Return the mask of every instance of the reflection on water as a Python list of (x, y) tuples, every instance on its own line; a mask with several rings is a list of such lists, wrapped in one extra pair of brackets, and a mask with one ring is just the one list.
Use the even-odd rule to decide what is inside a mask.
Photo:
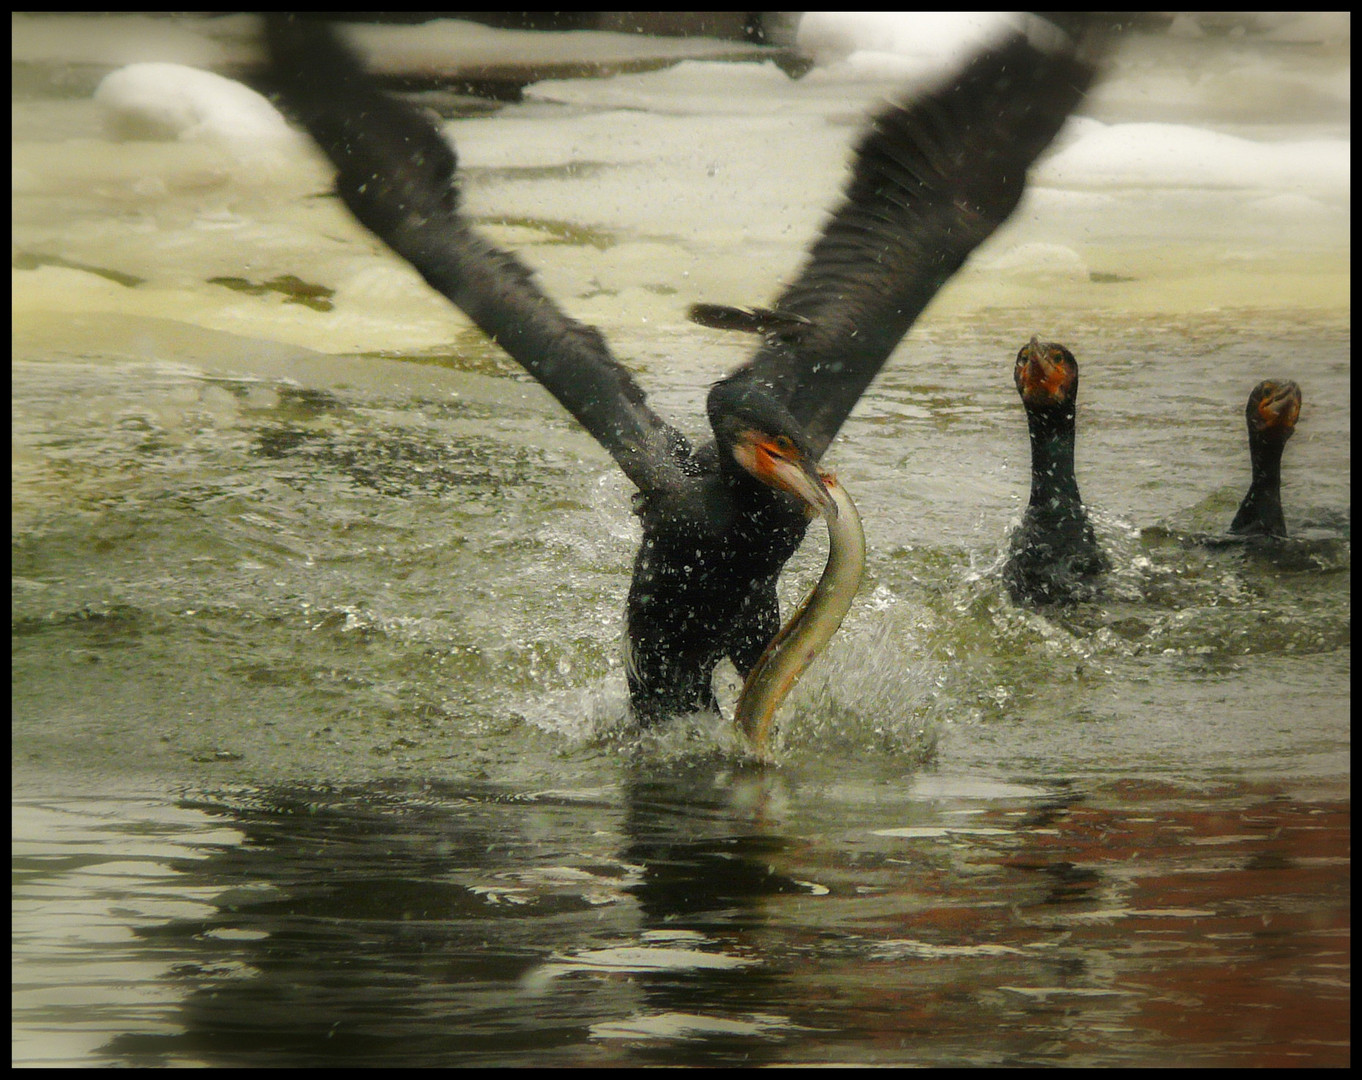
[[(1343, 1064), (1349, 1059), (1347, 791), (1243, 784), (1196, 789), (1141, 782), (1028, 786), (936, 780), (805, 786), (796, 775), (695, 766), (629, 769), (609, 790), (514, 792), (491, 785), (265, 789), (185, 802), (173, 813), (135, 802), (27, 800), (20, 805), (16, 916), (15, 1023), (28, 1035), (20, 1056), (132, 1064), (705, 1065), (811, 1062), (950, 1064)], [(109, 914), (133, 932), (108, 940)], [(62, 911), (37, 919), (45, 898), (57, 897)]]

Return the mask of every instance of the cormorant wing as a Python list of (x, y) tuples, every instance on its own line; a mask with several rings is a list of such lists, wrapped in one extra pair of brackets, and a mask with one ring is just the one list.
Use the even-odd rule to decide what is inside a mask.
[(459, 213), (455, 151), (432, 123), (413, 108), (382, 93), (331, 27), (321, 22), (270, 15), (265, 19), (271, 78), (286, 108), (300, 120), (337, 168), (337, 192), (358, 220), (404, 259), (540, 382), (600, 443), (641, 491), (673, 486), (681, 477), (677, 452), (685, 440), (647, 405), (644, 393), (630, 373), (612, 356), (599, 332), (566, 316), (539, 288), (527, 267), (480, 236)]
[[(1010, 216), (1022, 196), (1027, 171), (1083, 97), (1096, 69), (1080, 56), (1077, 42), (1050, 24), (1031, 17), (1027, 34), (1015, 31), (974, 58), (961, 72), (932, 92), (880, 111), (859, 143), (846, 197), (812, 247), (803, 269), (767, 313), (766, 342), (745, 368), (758, 383), (770, 387), (805, 428), (813, 452), (820, 457), (876, 374), (920, 313), (972, 252)], [(713, 311), (698, 321), (721, 325)], [(773, 314), (786, 320), (784, 327), (770, 319)]]

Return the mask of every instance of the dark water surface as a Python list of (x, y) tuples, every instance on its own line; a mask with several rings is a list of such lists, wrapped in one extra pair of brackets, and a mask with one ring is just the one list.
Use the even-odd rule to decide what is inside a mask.
[[(609, 790), (509, 791), (490, 784), (271, 788), (183, 800), (176, 809), (133, 799), (19, 800), (15, 823), (41, 831), (41, 849), (16, 851), (16, 1053), (26, 1058), (133, 1064), (611, 1065), (808, 1063), (1274, 1065), (1349, 1061), (1348, 795), (1343, 786), (1246, 784), (1193, 787), (1145, 780), (1023, 785), (936, 777), (807, 785), (797, 775), (695, 765), (625, 767)], [(24, 931), (24, 915), (45, 904), (61, 945)]]

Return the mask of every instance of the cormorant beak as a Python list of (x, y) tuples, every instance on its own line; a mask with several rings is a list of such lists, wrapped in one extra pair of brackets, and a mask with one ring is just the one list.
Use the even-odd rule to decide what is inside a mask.
[(1279, 429), (1288, 437), (1293, 431), (1299, 416), (1301, 396), (1298, 388), (1294, 382), (1287, 381), (1282, 383), (1262, 383), (1264, 393), (1258, 405), (1258, 411), (1263, 427)]
[(834, 520), (838, 513), (836, 504), (828, 492), (821, 476), (810, 459), (786, 436), (772, 436), (764, 432), (749, 430), (741, 434), (734, 446), (734, 457), (743, 468), (763, 483), (793, 495), (802, 503), (810, 514), (820, 513), (830, 520)]
[(1014, 372), (1017, 388), (1024, 400), (1035, 406), (1060, 404), (1069, 397), (1072, 387), (1073, 371), (1066, 362), (1060, 348), (1041, 341), (1034, 335), (1029, 343), (1019, 351)]

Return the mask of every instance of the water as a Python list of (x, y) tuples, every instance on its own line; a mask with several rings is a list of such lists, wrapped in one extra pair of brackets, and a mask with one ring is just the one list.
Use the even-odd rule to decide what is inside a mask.
[[(14, 1061), (57, 1064), (717, 1064), (823, 1062), (954, 1064), (1339, 1064), (1349, 1061), (1349, 349), (1347, 196), (1267, 173), (1103, 191), (1094, 173), (1037, 187), (1014, 228), (983, 251), (910, 336), (827, 456), (866, 518), (871, 563), (860, 601), (783, 716), (775, 770), (744, 767), (723, 722), (695, 717), (642, 737), (626, 724), (620, 617), (637, 535), (624, 478), (551, 399), (320, 199), (325, 171), (306, 161), (256, 176), (212, 146), (104, 143), (89, 99), (45, 90), (16, 100), (12, 500)], [(875, 85), (766, 82), (741, 67), (727, 96), (713, 68), (543, 87), (537, 100), (456, 126), (474, 210), (528, 257), (569, 310), (601, 325), (665, 414), (699, 434), (705, 385), (744, 357), (746, 344), (680, 322), (690, 300), (760, 303), (791, 268), (839, 182), (839, 155)], [(1036, 331), (1069, 344), (1082, 364), (1078, 477), (1115, 567), (1104, 603), (1046, 615), (1016, 610), (993, 576), (1029, 480), (1025, 424), (1009, 378), (1015, 349)], [(1326, 92), (1348, 65), (1325, 50), (1137, 40), (1093, 107), (1103, 123), (1156, 119), (1263, 143), (1348, 139)], [(1249, 479), (1242, 412), (1249, 389), (1265, 376), (1296, 378), (1306, 403), (1284, 464), (1287, 525), (1310, 540), (1288, 559), (1183, 542), (1227, 523)], [(1256, 128), (1235, 110), (1248, 73), (1281, 91)], [(815, 537), (781, 582), (790, 604), (823, 561)], [(808, 160), (779, 153), (782, 139), (808, 132)]]
[(130, 1064), (757, 1064), (789, 1061), (946, 1064), (1276, 1064), (1347, 1060), (1348, 920), (1346, 791), (1302, 785), (1205, 785), (1118, 781), (1098, 785), (1022, 784), (932, 775), (874, 783), (783, 773), (749, 774), (711, 762), (598, 771), (601, 789), (533, 790), (484, 783), (252, 788), (165, 806), (127, 798), (26, 800), (16, 822), (44, 836), (41, 858), (17, 851), (24, 898), (16, 904), (16, 952), (34, 954), (25, 916), (42, 906), (50, 932), (36, 961), (16, 967), (17, 1055), (25, 1061), (92, 1060)]

